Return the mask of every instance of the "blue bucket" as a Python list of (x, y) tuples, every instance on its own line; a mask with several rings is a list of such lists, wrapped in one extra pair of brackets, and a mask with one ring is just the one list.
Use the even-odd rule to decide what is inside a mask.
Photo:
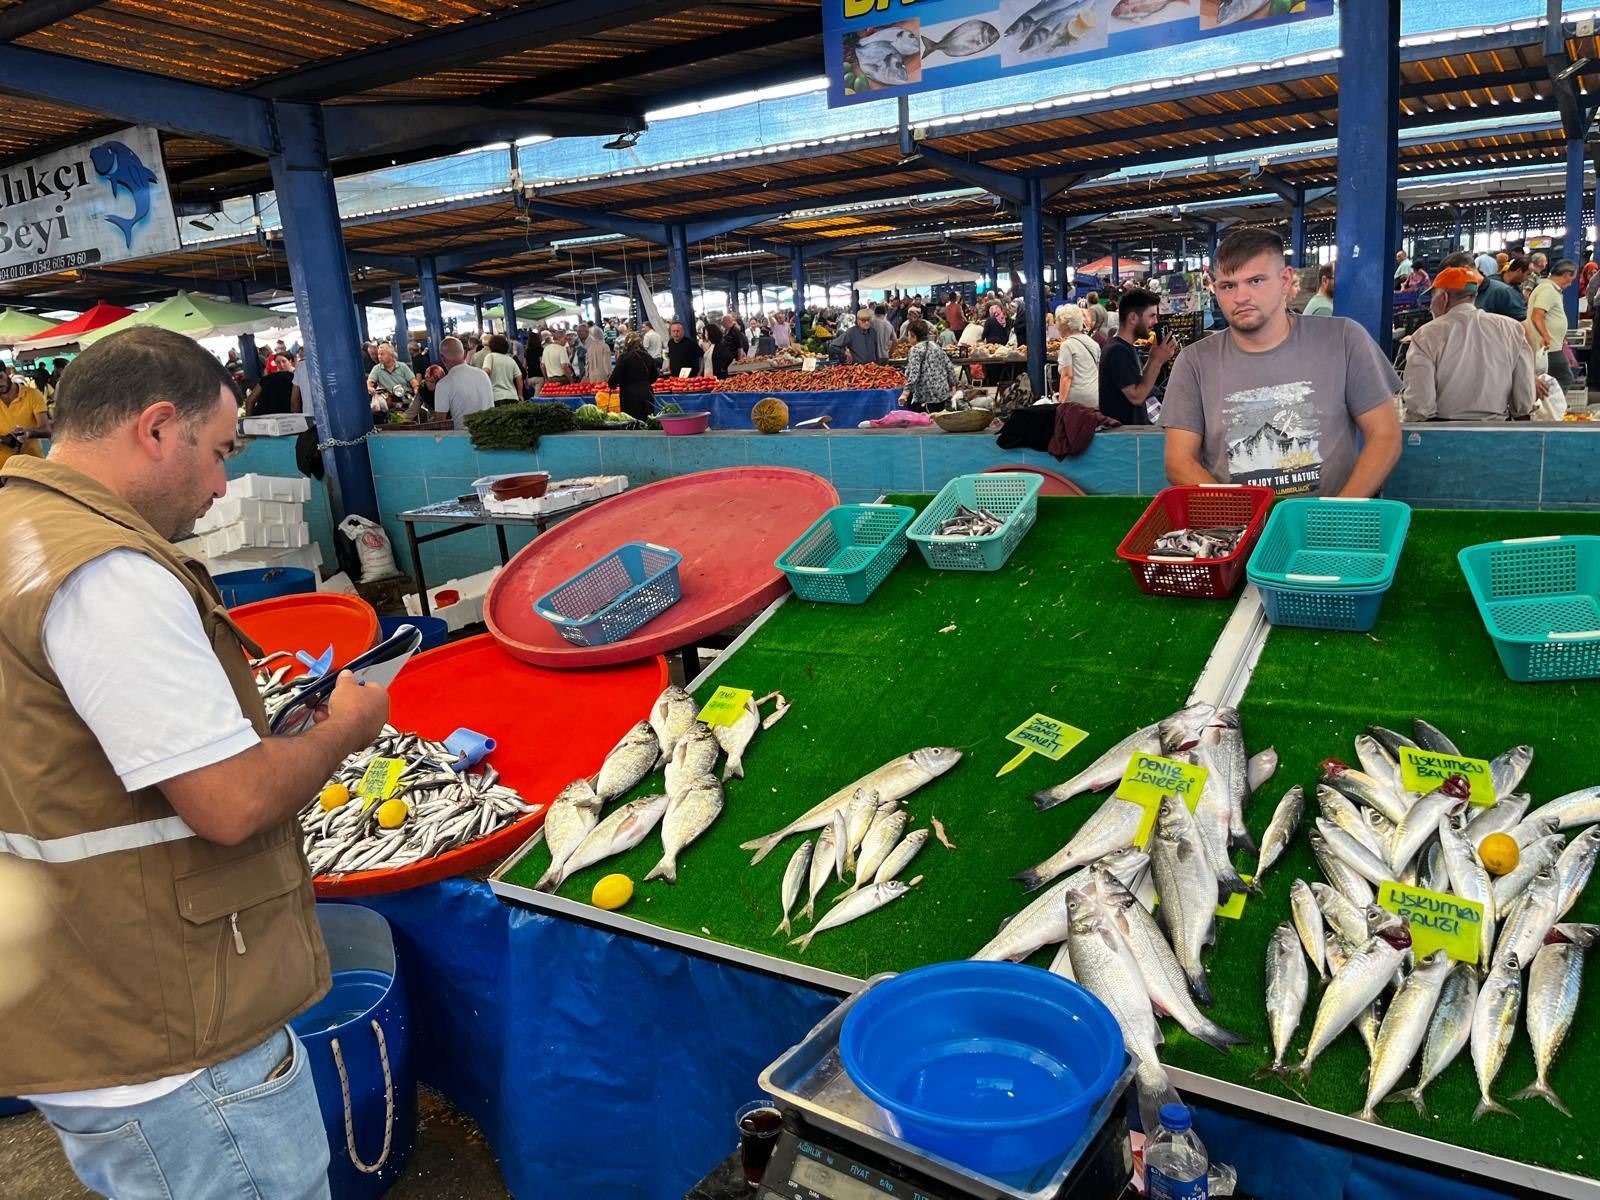
[(318, 576), (308, 568), (280, 568), (244, 570), (215, 574), (213, 578), (225, 607), (232, 608), (258, 601), (289, 595), (316, 592)]
[(25, 1101), (10, 1097), (0, 1097), (0, 1117), (16, 1115), (31, 1111), (32, 1105)]
[(318, 903), (317, 910), (332, 969), (332, 988), (322, 1000), (291, 1023), (309, 1055), (330, 1150), (329, 1186), (334, 1200), (377, 1200), (396, 1182), (414, 1147), (417, 1126), (416, 1099), (417, 1084), (408, 1005), (388, 922), (378, 913), (354, 904)]
[(1004, 1175), (1044, 1164), (1067, 1152), (1083, 1133), (1091, 1111), (1107, 1094), (1125, 1065), (1122, 1033), (1106, 1006), (1081, 986), (1036, 967), (1002, 962), (952, 962), (912, 970), (871, 988), (852, 1006), (843, 1023), (839, 1048), (843, 1067), (856, 1086), (885, 1113), (898, 1137), (985, 1175)]
[(380, 616), (378, 620), (380, 629), (380, 640), (388, 640), (402, 625), (409, 625), (417, 629), (422, 635), (419, 651), (430, 650), (446, 644), (449, 628), (447, 622), (441, 618), (416, 616)]

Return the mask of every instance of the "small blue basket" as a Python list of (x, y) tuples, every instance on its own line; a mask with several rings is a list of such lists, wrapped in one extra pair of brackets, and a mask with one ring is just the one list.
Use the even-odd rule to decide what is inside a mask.
[(1334, 591), (1308, 588), (1277, 587), (1257, 583), (1267, 620), (1274, 625), (1351, 632), (1368, 632), (1375, 626), (1384, 597), (1389, 588), (1389, 583), (1375, 589)]
[(675, 550), (649, 543), (626, 543), (534, 602), (534, 611), (553, 625), (564, 639), (579, 646), (596, 646), (619, 642), (681, 599), (679, 568), (683, 557)]
[(1278, 501), (1272, 508), (1258, 545), (1248, 561), (1247, 577), (1258, 586), (1285, 586), (1297, 588), (1367, 590), (1391, 584), (1409, 527), (1410, 507), (1398, 501), (1356, 498), (1296, 498)]
[[(908, 530), (907, 538), (917, 546), (930, 568), (973, 571), (995, 571), (1000, 569), (1035, 522), (1042, 476), (1011, 473), (962, 475), (948, 481)], [(984, 536), (937, 535), (938, 526), (955, 513), (958, 505), (984, 510), (1003, 522), (996, 532)]]
[(907, 552), (906, 528), (916, 514), (911, 507), (885, 504), (837, 505), (826, 512), (777, 559), (774, 565), (785, 573), (796, 595), (805, 600), (858, 605), (866, 601)]
[(1458, 559), (1480, 614), (1506, 675), (1516, 683), (1600, 678), (1600, 536), (1545, 536), (1469, 546), (1459, 552)]

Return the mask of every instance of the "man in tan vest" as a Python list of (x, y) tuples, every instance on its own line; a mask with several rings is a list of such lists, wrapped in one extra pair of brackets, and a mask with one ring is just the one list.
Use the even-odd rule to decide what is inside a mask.
[(62, 375), (49, 459), (15, 456), (0, 471), (0, 705), (14, 752), (0, 757), (0, 855), (8, 884), (46, 915), (33, 937), (5, 949), (7, 970), (23, 981), (0, 1007), (0, 1093), (29, 1097), (55, 1128), (80, 1179), (94, 1191), (118, 1200), (327, 1197), (328, 1150), (308, 1063), (287, 1022), (323, 996), (330, 979), (295, 815), (345, 756), (373, 740), (388, 715), (385, 691), (341, 678), (318, 725), (294, 737), (271, 736), (246, 660), (246, 642), (228, 618), (204, 569), (172, 546), (225, 491), (225, 461), (234, 447), (238, 393), (226, 371), (193, 340), (151, 327), (116, 333), (86, 350)]

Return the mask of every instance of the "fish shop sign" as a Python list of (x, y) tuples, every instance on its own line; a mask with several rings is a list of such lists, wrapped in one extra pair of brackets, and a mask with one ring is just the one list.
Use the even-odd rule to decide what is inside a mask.
[(1333, 14), (1334, 0), (824, 0), (824, 47), (831, 107), (997, 79), (1006, 75), (1092, 61)]
[(138, 126), (0, 169), (0, 280), (11, 280), (170, 252), (181, 245), (156, 130)]

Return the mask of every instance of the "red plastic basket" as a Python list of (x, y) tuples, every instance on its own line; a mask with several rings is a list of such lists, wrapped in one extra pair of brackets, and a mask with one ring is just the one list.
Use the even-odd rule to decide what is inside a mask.
[[(1204, 598), (1225, 598), (1235, 591), (1244, 575), (1248, 557), (1262, 531), (1274, 494), (1272, 488), (1244, 485), (1171, 486), (1158, 493), (1152, 503), (1119, 545), (1117, 555), (1128, 562), (1139, 588), (1144, 594)], [(1224, 558), (1204, 561), (1175, 561), (1149, 555), (1159, 536), (1176, 529), (1245, 525), (1245, 533), (1234, 553)]]

